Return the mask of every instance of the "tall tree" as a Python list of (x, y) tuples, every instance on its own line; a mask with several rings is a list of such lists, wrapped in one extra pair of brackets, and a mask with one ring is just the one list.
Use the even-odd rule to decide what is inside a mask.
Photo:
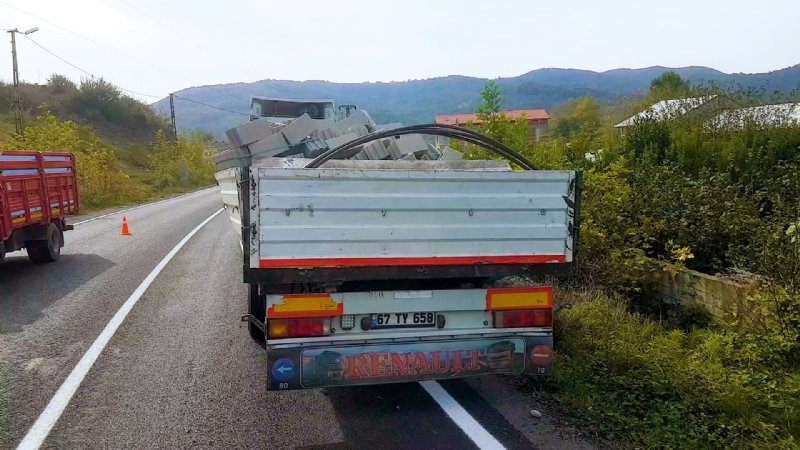
[(690, 92), (690, 86), (689, 82), (673, 71), (669, 71), (664, 73), (652, 80), (650, 87), (649, 95), (652, 100), (659, 100), (684, 97)]
[[(478, 108), (477, 112), (479, 116), (488, 116), (497, 113), (501, 111), (501, 100), (499, 86), (495, 80), (489, 80), (480, 94), (483, 100), (482, 104)], [(486, 118), (481, 117), (485, 122)]]

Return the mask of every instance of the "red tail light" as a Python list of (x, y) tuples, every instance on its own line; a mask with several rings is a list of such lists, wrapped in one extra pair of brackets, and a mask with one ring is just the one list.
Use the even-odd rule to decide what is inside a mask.
[(552, 324), (552, 309), (537, 309), (533, 310), (529, 310), (507, 311), (495, 312), (495, 327), (502, 328), (544, 327), (550, 327)]
[(277, 320), (273, 319), (267, 321), (268, 331), (268, 338), (275, 338), (306, 337), (323, 336), (330, 334), (330, 328), (329, 319), (299, 319)]

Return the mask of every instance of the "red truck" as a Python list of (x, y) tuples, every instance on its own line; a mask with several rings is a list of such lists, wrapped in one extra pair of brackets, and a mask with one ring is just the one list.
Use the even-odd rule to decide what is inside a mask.
[(0, 151), (0, 260), (4, 259), (5, 254), (26, 248), (30, 259), (37, 263), (53, 262), (58, 259), (64, 243), (63, 232), (73, 228), (66, 224), (65, 218), (78, 212), (80, 204), (76, 171), (76, 162), (73, 154), (56, 152), (8, 151)]

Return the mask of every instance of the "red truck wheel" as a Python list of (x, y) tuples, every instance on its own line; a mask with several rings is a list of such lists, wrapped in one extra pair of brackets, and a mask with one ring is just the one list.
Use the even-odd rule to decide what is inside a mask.
[(59, 259), (62, 245), (62, 234), (58, 227), (54, 224), (49, 224), (46, 234), (46, 240), (25, 241), (25, 245), (30, 259), (35, 263), (44, 263), (53, 262)]

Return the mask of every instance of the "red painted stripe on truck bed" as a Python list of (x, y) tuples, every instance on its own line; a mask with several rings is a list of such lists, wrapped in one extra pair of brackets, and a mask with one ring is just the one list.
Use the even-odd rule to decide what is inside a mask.
[(566, 255), (520, 255), (498, 256), (469, 256), (447, 257), (397, 257), (375, 258), (299, 258), (277, 259), (260, 259), (259, 268), (316, 268), (349, 267), (401, 266), (465, 265), (482, 264), (532, 264), (555, 263), (566, 263)]

